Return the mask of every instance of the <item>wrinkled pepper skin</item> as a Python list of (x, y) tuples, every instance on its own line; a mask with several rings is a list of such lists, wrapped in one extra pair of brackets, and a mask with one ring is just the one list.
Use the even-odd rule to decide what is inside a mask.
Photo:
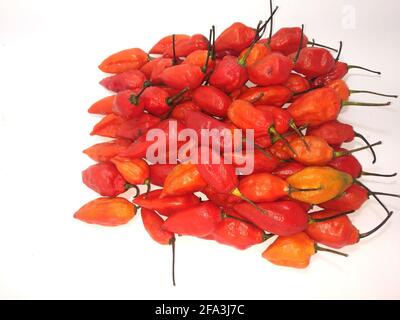
[(334, 149), (323, 139), (316, 136), (305, 136), (303, 139), (299, 137), (289, 143), (295, 153), (292, 157), (297, 161), (305, 165), (313, 166), (314, 165), (327, 165), (334, 157)]
[(353, 184), (346, 190), (336, 198), (326, 202), (321, 203), (318, 205), (322, 208), (332, 210), (337, 210), (343, 212), (348, 211), (357, 210), (368, 200), (369, 196), (369, 192), (363, 187), (357, 184)]
[[(347, 245), (351, 245), (357, 243), (359, 240), (359, 233), (358, 229), (354, 227), (347, 215), (321, 222), (317, 222), (309, 224), (307, 230), (305, 231), (310, 238), (319, 243), (337, 249), (339, 249)], [(312, 219), (319, 219), (328, 218), (340, 213), (340, 211), (326, 210), (325, 210), (310, 214)]]
[[(332, 55), (327, 49), (315, 47), (308, 47), (301, 50), (297, 62), (295, 63), (294, 70), (299, 73), (304, 75), (309, 79), (324, 75), (331, 71), (335, 64), (335, 60)], [(293, 53), (288, 58), (294, 59), (297, 53)]]
[(306, 230), (309, 220), (306, 212), (296, 201), (279, 201), (275, 202), (258, 203), (259, 207), (265, 210), (267, 214), (262, 213), (248, 203), (243, 203), (235, 205), (234, 208), (240, 215), (260, 228), (274, 234), (282, 236), (289, 236)]
[(155, 211), (144, 208), (141, 208), (141, 215), (143, 224), (145, 229), (152, 239), (158, 243), (162, 245), (167, 245), (171, 244), (175, 237), (173, 233), (163, 230), (162, 228), (164, 221)]
[(129, 70), (119, 74), (107, 77), (100, 81), (100, 84), (107, 89), (114, 92), (119, 92), (125, 90), (133, 90), (141, 88), (146, 80), (145, 74), (139, 70)]
[(221, 210), (210, 201), (206, 201), (196, 206), (176, 212), (169, 216), (163, 225), (163, 230), (164, 230), (181, 235), (187, 235), (199, 237), (204, 237), (213, 233), (219, 223), (222, 219)]
[[(165, 52), (166, 48), (172, 45), (172, 39), (173, 39), (172, 35), (168, 35), (159, 40), (149, 51), (150, 54), (162, 54)], [(175, 34), (175, 40), (176, 44), (177, 44), (182, 41), (186, 40), (190, 38), (190, 36), (185, 34)]]
[(262, 256), (266, 259), (272, 263), (276, 265), (297, 268), (305, 268), (309, 265), (311, 256), (316, 253), (314, 242), (306, 233), (302, 232), (291, 236), (280, 236), (263, 252)]
[(99, 100), (93, 104), (91, 106), (88, 110), (88, 113), (93, 114), (107, 115), (113, 112), (112, 110), (114, 98), (114, 94), (106, 97)]
[(150, 170), (150, 182), (155, 185), (158, 186), (162, 187), (164, 185), (165, 181), (165, 180), (170, 173), (176, 166), (175, 164), (153, 164), (149, 166)]
[[(180, 39), (175, 45), (175, 51), (176, 57), (186, 57), (191, 53), (197, 50), (207, 50), (209, 43), (207, 38), (203, 35), (199, 34), (195, 34), (189, 38), (184, 39)], [(173, 56), (173, 47), (172, 42), (168, 46), (167, 44), (162, 56), (172, 58)]]
[(240, 250), (244, 250), (254, 245), (261, 244), (264, 240), (264, 234), (262, 230), (249, 223), (232, 218), (229, 217), (222, 220), (218, 225), (212, 234), (212, 238), (219, 243), (230, 246)]
[(189, 163), (185, 163), (181, 164), (178, 164), (169, 174), (166, 178), (164, 184), (162, 195), (181, 195), (190, 194), (195, 192), (200, 191), (207, 186), (207, 184), (202, 177), (197, 169), (196, 165)]
[(156, 211), (160, 214), (164, 216), (168, 216), (178, 211), (198, 205), (200, 203), (200, 199), (196, 196), (194, 194), (190, 194), (182, 196), (171, 196), (160, 198), (162, 190), (160, 189), (139, 196), (133, 200), (133, 203), (141, 207)]
[[(250, 52), (245, 60), (246, 67), (252, 65), (260, 60), (266, 56), (272, 53), (271, 49), (267, 46), (264, 44), (260, 43), (256, 43), (250, 51)], [(244, 58), (249, 48), (245, 48), (240, 54), (238, 58), (239, 60)]]
[(273, 119), (274, 127), (278, 133), (282, 134), (287, 132), (289, 130), (290, 126), (291, 117), (289, 113), (285, 110), (279, 107), (274, 106), (262, 105), (258, 105), (260, 106), (256, 106), (256, 109), (260, 110), (267, 114), (272, 115)]
[(171, 114), (171, 118), (178, 120), (187, 125), (186, 121), (187, 113), (188, 112), (193, 111), (197, 111), (197, 112), (201, 111), (201, 108), (192, 101), (186, 101), (176, 105), (173, 109), (172, 113)]
[(338, 79), (339, 80), (335, 80), (326, 85), (326, 87), (333, 89), (335, 91), (342, 101), (348, 101), (351, 94), (351, 92), (344, 80)]
[[(362, 167), (360, 163), (357, 159), (357, 158), (350, 154), (342, 156), (341, 156), (334, 159), (329, 162), (328, 165), (329, 166), (337, 170), (347, 173), (353, 177), (355, 179), (360, 178), (362, 175)], [(346, 151), (346, 149), (340, 149), (336, 150), (339, 151)]]
[(247, 176), (240, 180), (239, 189), (242, 195), (255, 202), (267, 202), (274, 201), (284, 196), (288, 195), (289, 191), (289, 187), (288, 183), (284, 180), (271, 174), (267, 173), (258, 173)]
[(130, 139), (130, 140), (134, 141), (141, 136), (146, 134), (149, 129), (157, 126), (161, 122), (160, 118), (153, 116), (154, 115), (144, 113), (138, 117), (127, 120), (122, 122), (116, 129), (116, 136), (120, 138)]
[(312, 81), (312, 83), (313, 87), (330, 85), (328, 84), (332, 83), (334, 80), (338, 80), (343, 78), (348, 72), (348, 65), (345, 63), (339, 61), (337, 62), (336, 62), (334, 66), (329, 72), (318, 77)]
[(115, 114), (127, 119), (137, 118), (143, 114), (144, 108), (143, 104), (140, 98), (137, 104), (132, 103), (131, 98), (135, 96), (138, 92), (136, 89), (135, 91), (129, 90), (121, 91), (115, 96), (112, 109)]
[(149, 166), (144, 160), (140, 159), (133, 159), (125, 158), (118, 156), (115, 157), (110, 160), (114, 164), (118, 171), (127, 182), (131, 184), (143, 184), (149, 179), (150, 171)]
[(320, 167), (310, 166), (295, 174), (287, 178), (286, 182), (292, 187), (299, 189), (319, 188), (319, 190), (311, 191), (294, 191), (290, 193), (291, 197), (297, 200), (311, 204), (319, 204), (333, 199), (342, 194), (345, 190), (351, 186), (353, 182), (353, 178), (349, 175), (347, 173), (341, 172), (329, 167)]
[(207, 197), (210, 201), (211, 201), (216, 205), (220, 207), (228, 208), (232, 208), (235, 204), (242, 202), (242, 201), (239, 197), (226, 193), (221, 193), (220, 191), (213, 188), (209, 185), (207, 185), (202, 191)]
[(107, 115), (103, 118), (94, 126), (92, 131), (89, 135), (97, 135), (105, 137), (114, 138), (120, 137), (118, 135), (119, 127), (127, 120), (122, 117), (112, 113)]
[(167, 68), (161, 73), (160, 78), (163, 83), (169, 87), (179, 90), (181, 90), (187, 87), (193, 90), (200, 86), (204, 79), (204, 74), (200, 68), (196, 66), (189, 64), (180, 64)]
[(341, 109), (341, 101), (334, 90), (330, 88), (323, 88), (314, 90), (303, 95), (290, 105), (287, 110), (295, 121), (297, 126), (307, 125), (311, 127), (315, 127), (336, 119)]
[(291, 73), (289, 76), (288, 80), (284, 83), (284, 86), (288, 88), (293, 94), (297, 94), (302, 93), (310, 89), (310, 84), (307, 79), (300, 75), (299, 74)]
[(99, 198), (89, 202), (82, 207), (74, 214), (74, 218), (90, 224), (96, 224), (106, 226), (117, 226), (122, 225), (127, 223), (135, 216), (136, 212), (136, 208), (126, 199), (117, 197), (118, 198)]
[[(208, 50), (196, 50), (189, 54), (186, 58), (182, 63), (183, 64), (190, 64), (196, 66), (200, 68), (204, 68), (205, 66), (208, 54)], [(207, 69), (205, 73), (208, 74), (213, 69), (215, 65), (215, 61), (212, 59), (208, 59), (207, 65)]]
[(245, 100), (255, 105), (270, 105), (274, 106), (281, 107), (292, 99), (293, 94), (287, 87), (280, 85), (272, 85), (274, 86), (258, 87), (254, 87), (250, 88), (240, 95), (237, 99)]
[(92, 159), (97, 162), (106, 162), (110, 160), (121, 152), (127, 149), (131, 142), (130, 140), (124, 139), (118, 139), (110, 141), (99, 143), (92, 146), (84, 150), (83, 152)]
[(271, 37), (270, 44), (271, 49), (275, 52), (279, 52), (286, 56), (292, 53), (297, 52), (300, 46), (300, 41), (301, 37), (302, 39), (301, 48), (307, 47), (308, 39), (303, 33), (303, 38), (302, 35), (302, 29), (298, 27), (292, 27), (288, 28), (281, 28)]
[(212, 86), (201, 86), (192, 92), (192, 99), (193, 103), (201, 108), (203, 112), (207, 113), (214, 116), (222, 117), (226, 117), (228, 108), (232, 102), (231, 98), (222, 91)]
[(236, 22), (222, 32), (217, 38), (215, 44), (215, 50), (218, 52), (227, 51), (231, 50), (238, 54), (243, 50), (248, 47), (249, 47), (251, 43), (254, 39), (256, 35), (256, 33), (254, 29), (247, 26), (240, 22)]
[(127, 71), (140, 69), (148, 60), (148, 54), (141, 49), (137, 48), (133, 48), (131, 49), (127, 49), (113, 54), (107, 58), (99, 65), (99, 69), (104, 72), (118, 74)]
[(307, 135), (315, 136), (322, 138), (329, 144), (335, 146), (340, 145), (343, 143), (350, 142), (354, 140), (355, 134), (353, 127), (351, 125), (342, 123), (337, 120), (333, 120), (325, 123), (318, 127), (310, 128), (307, 129)]

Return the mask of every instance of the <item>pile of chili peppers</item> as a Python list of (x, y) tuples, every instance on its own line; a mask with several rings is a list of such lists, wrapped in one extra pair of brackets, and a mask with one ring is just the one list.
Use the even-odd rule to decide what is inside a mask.
[[(382, 227), (393, 214), (378, 197), (398, 195), (370, 191), (360, 180), (363, 175), (394, 176), (365, 172), (353, 153), (369, 147), (375, 159), (374, 147), (382, 142), (371, 144), (349, 124), (337, 120), (341, 110), (353, 105), (384, 106), (391, 103), (362, 103), (349, 100), (352, 94), (367, 93), (396, 98), (392, 96), (363, 90), (350, 90), (343, 79), (351, 68), (357, 68), (374, 73), (378, 72), (339, 61), (342, 45), (336, 50), (310, 41), (301, 27), (282, 28), (273, 34), (273, 17), (276, 12), (271, 6), (271, 14), (268, 20), (259, 22), (256, 29), (236, 21), (216, 38), (214, 26), (207, 36), (179, 34), (165, 36), (148, 51), (137, 48), (123, 50), (108, 57), (98, 67), (109, 75), (99, 83), (113, 94), (93, 103), (88, 112), (105, 116), (94, 126), (91, 134), (113, 139), (87, 148), (84, 153), (97, 163), (82, 172), (83, 183), (102, 196), (86, 204), (76, 212), (74, 217), (85, 222), (107, 226), (125, 225), (140, 211), (143, 224), (150, 237), (160, 244), (175, 247), (176, 236), (192, 236), (213, 241), (243, 250), (265, 242), (262, 257), (276, 265), (300, 268), (308, 267), (312, 256), (320, 250), (345, 255), (337, 250), (357, 243)], [(193, 164), (189, 162), (150, 163), (146, 157), (146, 151), (153, 142), (145, 140), (148, 130), (156, 128), (168, 134), (168, 127), (173, 123), (180, 130), (190, 128), (198, 132), (202, 129), (253, 129), (255, 137), (253, 173), (239, 176), (234, 170), (241, 166), (239, 160), (229, 164)], [(363, 206), (370, 196), (379, 202), (385, 212), (385, 217), (372, 231), (360, 232), (348, 216)], [(360, 137), (367, 146), (349, 151), (341, 146)], [(133, 200), (122, 195), (131, 187), (137, 190)], [(147, 191), (141, 194), (138, 185), (146, 185)], [(262, 38), (268, 28), (270, 36)], [(204, 194), (201, 198), (195, 195), (199, 191)]]

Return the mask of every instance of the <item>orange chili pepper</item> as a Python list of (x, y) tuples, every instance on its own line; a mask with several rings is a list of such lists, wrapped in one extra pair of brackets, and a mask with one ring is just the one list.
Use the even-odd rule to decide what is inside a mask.
[[(173, 36), (172, 35), (168, 35), (159, 40), (150, 50), (149, 53), (152, 54), (163, 54), (165, 50), (168, 46), (172, 45), (172, 40)], [(181, 34), (175, 34), (175, 41), (177, 45), (179, 42), (190, 38), (190, 36), (189, 35)]]
[[(246, 66), (248, 66), (252, 65), (264, 57), (272, 53), (271, 49), (267, 46), (264, 44), (260, 43), (256, 43), (251, 49), (246, 59)], [(247, 53), (248, 48), (245, 48), (240, 54), (238, 58), (239, 60), (243, 58)]]
[(127, 139), (117, 139), (112, 141), (99, 143), (92, 146), (84, 150), (83, 152), (95, 161), (100, 162), (105, 162), (109, 160), (128, 148), (131, 143), (131, 141)]
[(183, 195), (193, 193), (201, 190), (207, 186), (207, 184), (201, 176), (199, 172), (194, 164), (184, 163), (176, 166), (169, 174), (165, 180), (161, 197), (169, 195)]
[(97, 224), (105, 226), (116, 226), (120, 225), (125, 224), (131, 220), (135, 216), (136, 212), (136, 208), (132, 203), (127, 200), (123, 198), (118, 197), (116, 198), (99, 198), (89, 202), (82, 207), (74, 214), (74, 218), (78, 219), (87, 223), (93, 224)]
[(116, 138), (118, 137), (118, 132), (119, 128), (126, 120), (123, 118), (119, 116), (112, 113), (107, 115), (96, 124), (93, 129), (90, 135), (97, 135), (105, 137)]
[(302, 93), (310, 89), (310, 84), (307, 79), (302, 76), (298, 74), (292, 73), (284, 84), (288, 89), (292, 91), (292, 93), (297, 94)]
[(104, 72), (109, 73), (119, 73), (130, 70), (136, 70), (141, 68), (149, 59), (148, 54), (141, 49), (137, 48), (133, 48), (131, 49), (127, 49), (113, 54), (107, 58), (99, 65), (99, 69)]
[(214, 68), (215, 64), (214, 60), (212, 59), (208, 59), (208, 62), (207, 59), (208, 54), (209, 56), (208, 50), (196, 50), (189, 54), (186, 58), (182, 63), (183, 64), (189, 64), (197, 66), (204, 69), (206, 62), (207, 61), (207, 69), (205, 73), (207, 74)]
[(119, 172), (122, 176), (128, 183), (136, 185), (137, 184), (145, 184), (150, 189), (150, 182), (149, 178), (150, 174), (150, 169), (148, 163), (141, 159), (135, 159), (125, 158), (120, 156), (117, 156), (111, 159), (111, 161), (116, 167)]
[(254, 87), (250, 88), (245, 92), (240, 95), (238, 99), (249, 101), (255, 105), (270, 105), (277, 106), (281, 107), (292, 99), (293, 94), (290, 89), (284, 86), (280, 85), (273, 85), (275, 86), (259, 87)]
[(215, 49), (218, 53), (220, 51), (233, 50), (238, 53), (239, 53), (243, 50), (249, 46), (254, 39), (256, 35), (256, 31), (252, 28), (249, 27), (239, 22), (235, 22), (221, 33), (216, 40), (215, 45)]
[(164, 224), (164, 220), (155, 211), (144, 208), (141, 208), (141, 215), (144, 227), (147, 232), (153, 240), (162, 245), (167, 245), (172, 244), (175, 238), (174, 234), (168, 231), (162, 229), (162, 225)]
[(113, 103), (115, 96), (116, 95), (112, 95), (106, 97), (99, 100), (93, 104), (91, 106), (88, 110), (88, 113), (106, 115), (112, 113)]

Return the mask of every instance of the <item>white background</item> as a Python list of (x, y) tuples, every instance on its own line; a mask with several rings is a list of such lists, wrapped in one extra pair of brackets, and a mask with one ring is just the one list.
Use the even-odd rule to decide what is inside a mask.
[[(213, 22), (219, 32), (236, 20), (252, 25), (267, 15), (267, 0), (137, 1), (92, 1), (0, 0), (0, 298), (184, 298), (232, 298), (247, 299), (306, 298), (400, 298), (400, 205), (397, 200), (385, 199), (389, 206), (397, 211), (383, 231), (358, 245), (344, 249), (351, 255), (347, 259), (321, 252), (314, 256), (308, 270), (295, 270), (276, 267), (260, 257), (267, 244), (263, 244), (244, 252), (210, 242), (189, 238), (179, 238), (177, 242), (177, 288), (172, 287), (170, 273), (170, 248), (159, 246), (146, 235), (138, 216), (125, 226), (114, 228), (91, 226), (73, 219), (72, 215), (82, 204), (96, 197), (95, 193), (85, 187), (81, 182), (80, 172), (92, 162), (81, 153), (84, 148), (101, 140), (89, 136), (90, 129), (100, 119), (85, 113), (90, 104), (108, 93), (96, 83), (103, 77), (97, 66), (107, 55), (125, 48), (138, 46), (147, 49), (163, 35), (174, 33), (206, 33)], [(349, 82), (352, 89), (370, 89), (399, 94), (399, 2), (395, 0), (379, 1), (331, 0), (322, 2), (314, 0), (275, 0), (280, 9), (276, 17), (278, 27), (306, 24), (306, 33), (320, 42), (337, 46), (340, 39), (344, 41), (343, 59), (349, 62), (381, 70), (384, 74), (379, 77), (352, 70)], [(379, 160), (372, 168), (370, 155), (367, 151), (358, 155), (369, 171), (391, 172), (399, 169), (399, 101), (389, 108), (379, 109), (353, 107), (345, 109), (341, 118), (354, 125), (372, 141), (383, 139), (384, 145), (378, 148)], [(369, 229), (385, 215), (371, 200), (353, 219), (361, 231)], [(399, 192), (399, 179), (377, 179), (365, 178), (365, 182), (376, 190)], [(343, 13), (354, 8), (356, 16), (356, 26), (350, 30)], [(374, 97), (354, 95), (353, 99), (375, 101)]]

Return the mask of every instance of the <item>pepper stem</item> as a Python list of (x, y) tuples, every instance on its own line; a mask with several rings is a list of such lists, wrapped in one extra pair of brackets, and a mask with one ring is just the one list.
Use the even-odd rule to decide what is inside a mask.
[(376, 92), (365, 90), (350, 90), (350, 94), (364, 93), (369, 94), (380, 96), (392, 98), (398, 98), (398, 95), (394, 95), (384, 94)]
[(173, 286), (176, 286), (175, 275), (175, 265), (176, 247), (175, 245), (176, 239), (174, 236), (170, 241), (170, 243), (172, 247), (172, 276)]
[(318, 191), (322, 190), (322, 187), (314, 188), (307, 188), (301, 189), (303, 188), (298, 188), (291, 186), (289, 186), (289, 194), (293, 193), (294, 192), (305, 192)]
[(295, 156), (297, 156), (296, 152), (294, 150), (290, 144), (285, 138), (285, 137), (283, 136), (275, 129), (274, 125), (271, 125), (268, 129), (268, 133), (273, 136), (272, 139), (276, 138), (278, 140), (282, 140), (283, 142), (293, 154)]
[(382, 72), (371, 70), (372, 69), (367, 69), (367, 68), (355, 65), (348, 65), (348, 70), (353, 69), (359, 69), (373, 73), (380, 75), (381, 73)]
[(334, 48), (324, 45), (320, 44), (315, 42), (313, 38), (313, 41), (309, 41), (307, 44), (314, 46), (315, 46), (331, 50), (335, 52), (339, 51), (338, 50)]
[(372, 191), (368, 193), (371, 195), (380, 195), (384, 196), (395, 197), (400, 198), (400, 194), (387, 193), (383, 192), (376, 192)]
[(175, 65), (177, 64), (176, 50), (175, 45), (175, 34), (173, 34), (172, 37), (172, 41), (173, 57), (172, 64)]
[(293, 61), (293, 64), (296, 64), (300, 55), (301, 49), (302, 51), (302, 47), (304, 36), (304, 24), (302, 24), (301, 31), (300, 42), (299, 47), (297, 51), (296, 55)]
[(338, 62), (342, 51), (343, 45), (342, 41), (340, 41), (340, 43), (338, 53), (336, 57), (335, 62)]
[(261, 208), (254, 202), (242, 194), (238, 188), (235, 188), (232, 192), (231, 190), (231, 194), (240, 198), (248, 203), (256, 209), (261, 213), (265, 215), (269, 215), (268, 211), (264, 210), (266, 209)]
[(357, 137), (364, 141), (371, 151), (372, 155), (373, 155), (373, 159), (372, 163), (374, 164), (376, 161), (376, 155), (375, 151), (367, 139), (361, 134), (357, 132), (354, 132), (355, 136), (356, 137)]
[(391, 105), (391, 102), (381, 103), (367, 103), (363, 102), (349, 101), (342, 101), (342, 107), (345, 106), (368, 106), (372, 107), (379, 106), (387, 106)]
[(335, 250), (334, 250), (327, 248), (321, 247), (317, 244), (315, 244), (315, 250), (318, 251), (322, 251), (332, 253), (338, 255), (345, 256), (343, 257), (348, 257), (348, 254)]
[(270, 27), (268, 40), (267, 42), (268, 46), (270, 46), (273, 30), (273, 2), (274, 1), (270, 0), (269, 3), (271, 19), (270, 22)]
[(335, 151), (334, 154), (334, 158), (335, 158), (350, 154), (367, 149), (368, 149), (375, 146), (383, 144), (382, 143), (382, 141), (378, 141), (378, 142), (371, 144), (371, 145), (358, 148), (350, 150), (342, 151)]
[(244, 67), (246, 64), (247, 59), (251, 52), (254, 46), (261, 37), (261, 33), (263, 29), (264, 28), (267, 26), (265, 24), (264, 27), (261, 27), (262, 23), (262, 21), (259, 21), (259, 22), (256, 29), (256, 34), (254, 39), (249, 47), (246, 51), (244, 55), (238, 60), (238, 64)]
[(188, 90), (189, 92), (189, 87), (186, 87), (184, 88), (176, 94), (174, 96), (170, 97), (169, 96), (166, 100), (166, 103), (170, 106), (177, 100), (181, 98)]
[(210, 29), (209, 34), (209, 38), (208, 49), (205, 63), (203, 67), (201, 68), (203, 73), (206, 74), (207, 72), (208, 65), (210, 57), (210, 56), (212, 53), (212, 37), (213, 29)]
[(310, 149), (309, 145), (305, 139), (305, 137), (298, 127), (296, 125), (293, 119), (291, 119), (290, 118), (289, 123), (290, 128), (292, 128), (296, 134), (300, 137), (307, 149), (307, 150), (311, 150)]
[(393, 213), (394, 212), (389, 212), (386, 218), (379, 224), (376, 227), (369, 231), (364, 233), (359, 234), (359, 237), (360, 239), (365, 238), (371, 235), (377, 231), (387, 223), (387, 222), (391, 217)]
[(135, 95), (131, 95), (129, 98), (130, 103), (134, 105), (138, 105), (140, 96), (142, 95), (146, 88), (147, 88), (153, 85), (152, 84), (150, 81), (146, 80), (143, 84), (142, 88), (139, 92), (139, 93)]
[(389, 174), (382, 174), (369, 172), (363, 171), (362, 170), (361, 175), (368, 176), (385, 177), (393, 177), (397, 176), (397, 173)]
[(144, 182), (144, 186), (145, 184), (147, 188), (146, 191), (146, 195), (148, 195), (151, 190), (151, 184), (150, 179), (146, 179)]
[(327, 221), (343, 216), (356, 212), (353, 209), (352, 211), (348, 211), (337, 214), (326, 218), (313, 218), (309, 219), (309, 224), (314, 223), (324, 222)]
[(135, 198), (140, 195), (140, 190), (138, 186), (133, 184), (127, 183), (126, 182), (124, 186), (126, 191), (132, 188), (134, 188), (136, 192), (136, 194), (132, 197)]
[(368, 196), (372, 196), (382, 207), (387, 213), (388, 214), (390, 214), (390, 212), (389, 210), (384, 203), (380, 200), (378, 196), (371, 191), (367, 186), (358, 180), (353, 181), (358, 184), (368, 191)]
[(269, 158), (272, 159), (272, 154), (267, 151), (260, 146), (256, 144), (254, 144), (254, 147), (258, 150), (264, 155)]

